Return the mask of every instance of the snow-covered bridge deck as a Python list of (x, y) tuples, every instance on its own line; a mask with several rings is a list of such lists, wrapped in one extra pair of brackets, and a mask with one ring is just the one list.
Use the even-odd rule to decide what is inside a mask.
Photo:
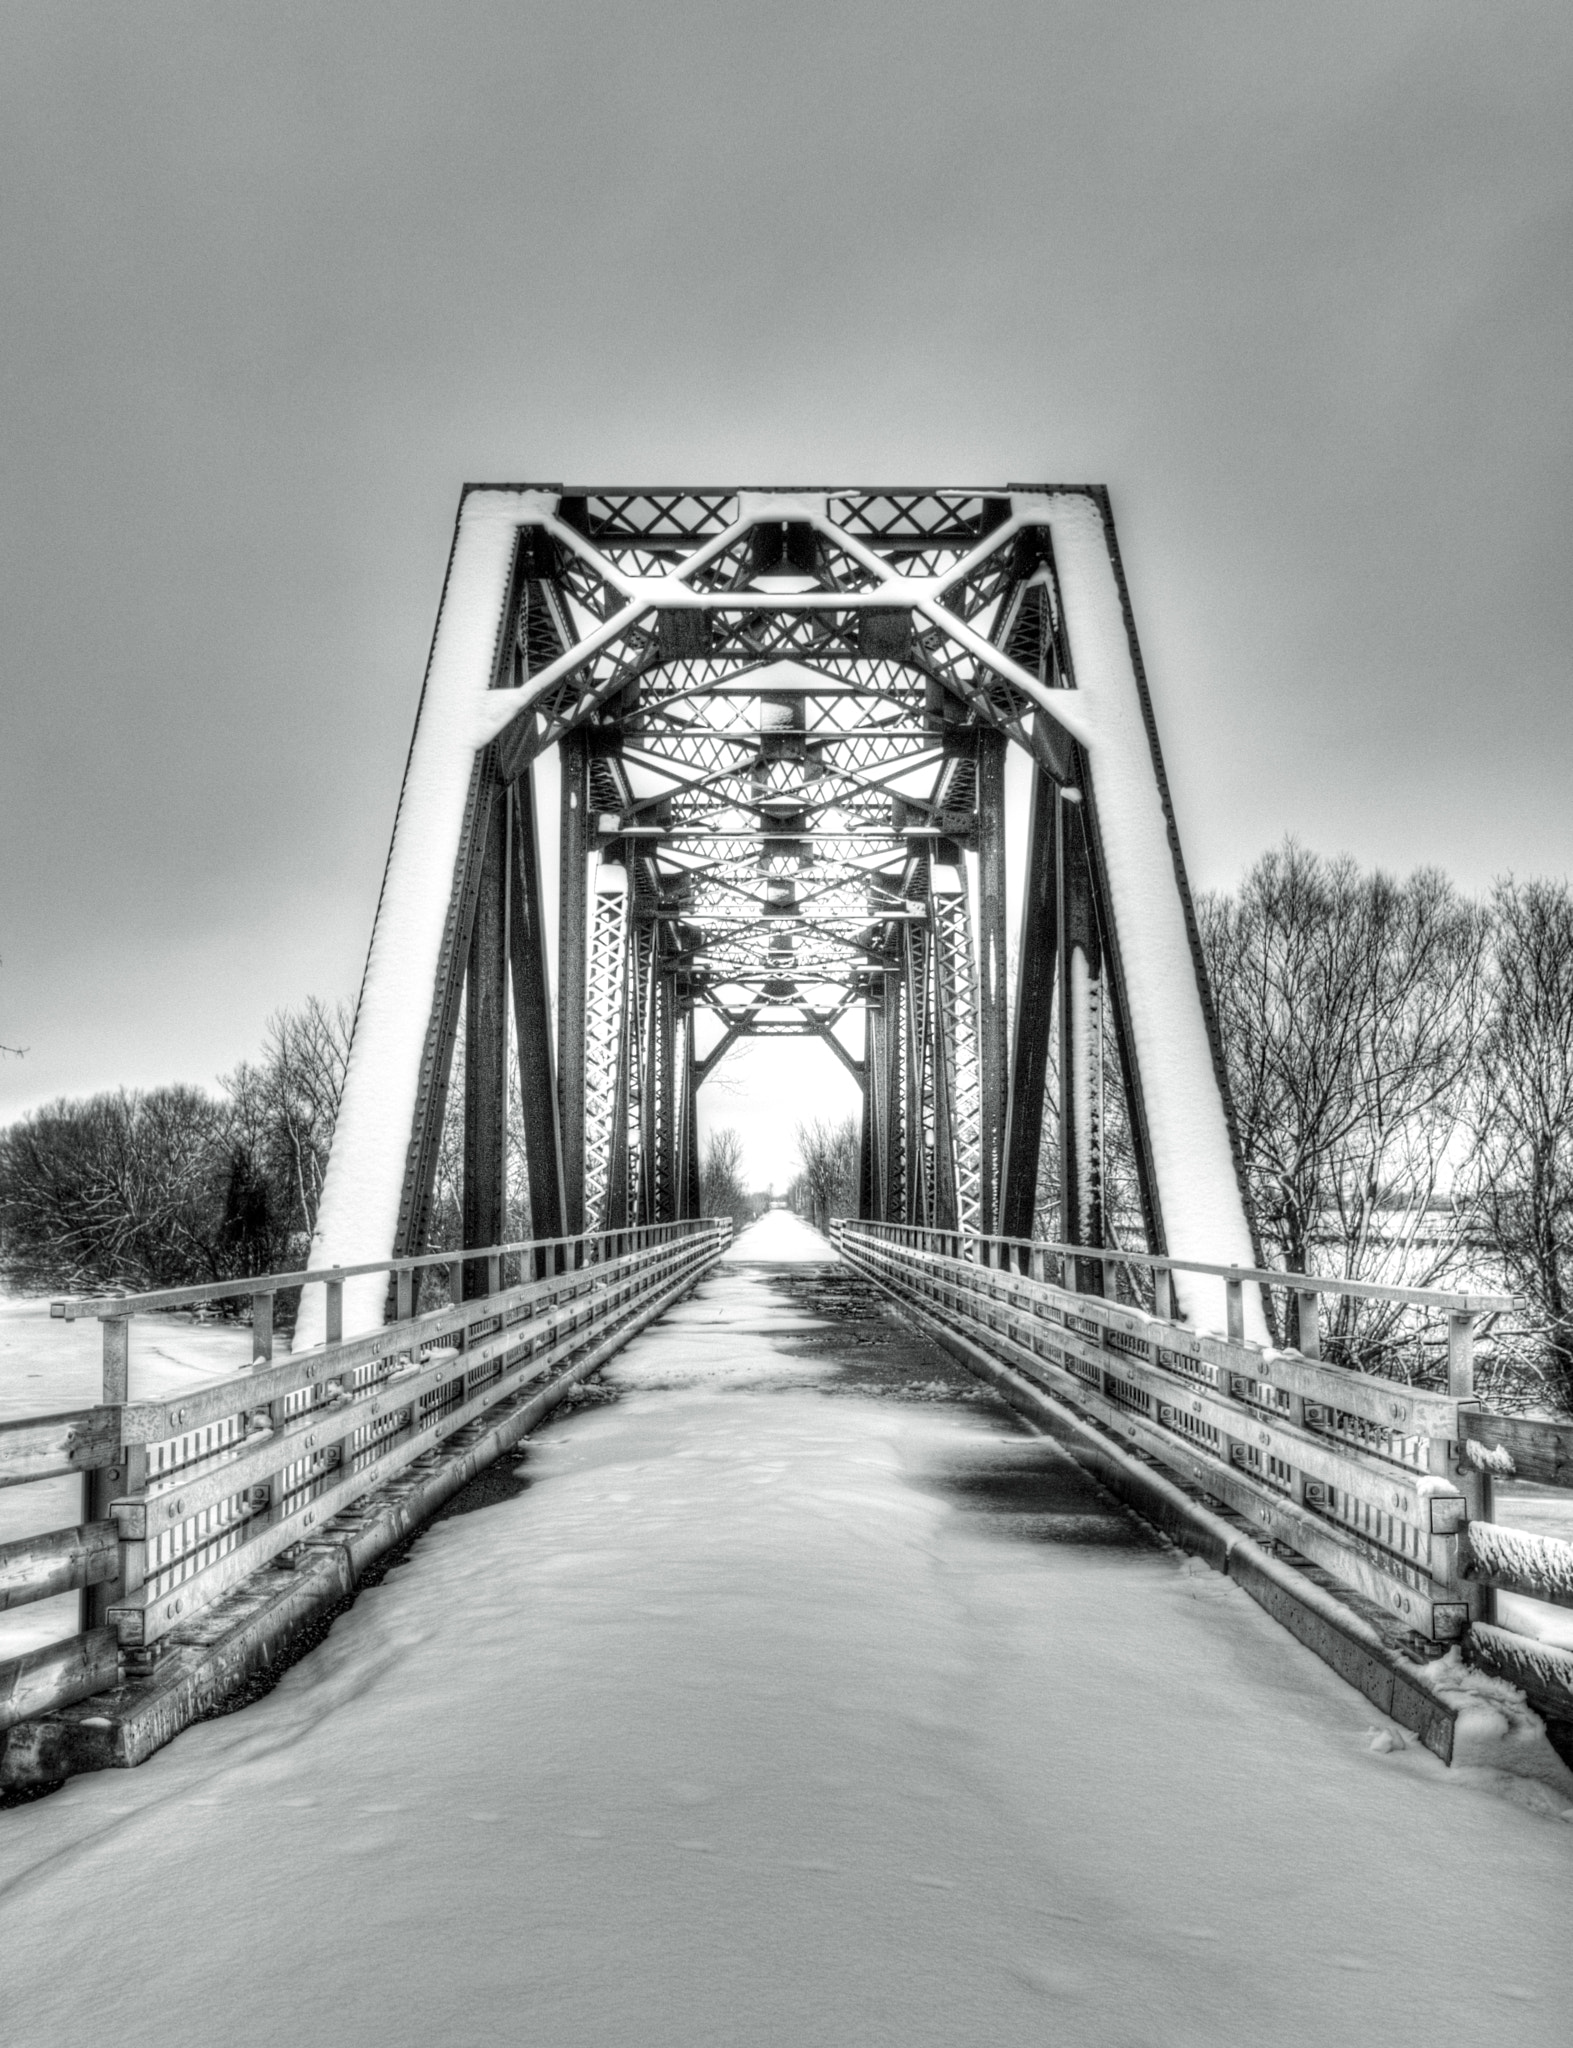
[(606, 1371), (619, 1395), (530, 1442), (519, 1495), (439, 1525), (259, 1704), (191, 1731), (136, 1772), (99, 1773), (5, 1816), (0, 1833), (0, 1938), (8, 2048), (41, 2048), (105, 2023), (127, 2047), (237, 2032), (254, 2048), (276, 2043), (829, 2043), (1289, 2044), (1372, 2038), (1388, 2047), (1503, 2034), (1521, 2048), (1567, 2041), (1565, 1911), (1573, 1838), (1552, 1788), (1440, 1763), (1393, 1729), (1228, 1581), (1152, 1542), (1072, 1464), (840, 1277), (830, 1317), (817, 1270), (751, 1262), (825, 1257), (823, 1243), (776, 1214)]

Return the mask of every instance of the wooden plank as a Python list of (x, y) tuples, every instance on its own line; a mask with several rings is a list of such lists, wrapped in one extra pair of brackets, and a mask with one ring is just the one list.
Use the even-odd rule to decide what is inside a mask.
[(118, 1533), (113, 1522), (102, 1521), (19, 1538), (0, 1545), (0, 1611), (115, 1579), (119, 1563)]
[(1573, 1607), (1573, 1543), (1484, 1521), (1473, 1521), (1468, 1525), (1465, 1575), (1473, 1581), (1560, 1606)]
[[(79, 1771), (138, 1764), (244, 1682), (253, 1671), (276, 1661), (280, 1649), (300, 1628), (343, 1600), (376, 1561), (416, 1531), (478, 1470), (514, 1447), (572, 1388), (691, 1285), (695, 1271), (684, 1267), (668, 1287), (641, 1302), (629, 1318), (601, 1336), (537, 1392), (516, 1395), (461, 1431), (433, 1469), (417, 1469), (375, 1489), (366, 1517), (356, 1516), (353, 1526), (330, 1526), (305, 1544), (296, 1571), (267, 1574), (236, 1591), (218, 1614), (206, 1616), (195, 1641), (175, 1640), (149, 1677), (128, 1682), (89, 1719), (71, 1713), (68, 1695), (57, 1718), (47, 1706), (6, 1743), (0, 1781), (6, 1787), (50, 1784)], [(705, 1264), (720, 1252), (721, 1239), (713, 1234)], [(112, 1674), (89, 1689), (97, 1692), (116, 1682)]]
[(998, 1268), (886, 1248), (886, 1255), (907, 1260), (913, 1272), (947, 1271), (961, 1285), (1036, 1314), (1044, 1308), (1082, 1316), (1106, 1328), (1238, 1375), (1260, 1379), (1309, 1400), (1331, 1406), (1403, 1434), (1454, 1439), (1462, 1434), (1461, 1415), (1474, 1412), (1452, 1396), (1415, 1389), (1409, 1385), (1192, 1330), (1133, 1309)]
[[(270, 1484), (281, 1470), (393, 1414), (413, 1409), (424, 1395), (530, 1345), (538, 1353), (596, 1318), (620, 1298), (615, 1284), (579, 1296), (550, 1316), (520, 1319), (463, 1350), (449, 1352), (393, 1375), (362, 1391), (358, 1398), (306, 1411), (283, 1430), (244, 1445), (219, 1463), (148, 1496), (115, 1502), (116, 1522), (128, 1540), (148, 1540), (255, 1485)], [(611, 1269), (589, 1269), (591, 1276)]]
[[(264, 1369), (209, 1382), (170, 1401), (128, 1403), (121, 1412), (123, 1440), (128, 1443), (158, 1442), (249, 1409), (257, 1409), (308, 1386), (324, 1384), (386, 1356), (438, 1343), (490, 1317), (586, 1291), (650, 1258), (653, 1254), (634, 1252), (563, 1275), (524, 1283), (483, 1300), (445, 1307), (334, 1346), (323, 1345)], [(702, 1242), (697, 1236), (670, 1240), (674, 1245)]]
[[(1305, 1276), (1275, 1270), (1221, 1265), (1156, 1254), (1147, 1254), (1121, 1248), (1116, 1255), (1119, 1260), (1135, 1267), (1166, 1269), (1333, 1296), (1392, 1301), (1448, 1312), (1479, 1314), (1508, 1311), (1522, 1307), (1522, 1298), (1511, 1295), (1464, 1293), (1408, 1288), (1380, 1283), (1347, 1281), (1320, 1275)], [(1036, 1240), (1016, 1233), (1001, 1239), (1021, 1248), (1061, 1256), (1079, 1256), (1079, 1247), (1064, 1240)], [(887, 1228), (903, 1235), (904, 1249), (918, 1249), (920, 1227), (896, 1224)]]
[[(581, 1308), (560, 1312), (561, 1333), (553, 1344), (489, 1380), (468, 1401), (392, 1442), (378, 1458), (277, 1521), (272, 1521), (256, 1536), (181, 1583), (155, 1596), (145, 1587), (114, 1603), (110, 1611), (127, 1644), (150, 1644), (190, 1618), (283, 1549), (287, 1549), (447, 1437), (481, 1415), (582, 1342), (581, 1331), (594, 1319)], [(608, 1292), (607, 1308), (683, 1290), (719, 1252), (715, 1236), (684, 1240), (656, 1255), (646, 1254), (637, 1279)], [(492, 1340), (499, 1345), (534, 1337), (541, 1327), (533, 1322)], [(346, 1409), (328, 1411), (333, 1436), (341, 1435)], [(625, 1314), (614, 1319), (613, 1328), (629, 1320)], [(230, 1468), (222, 1468), (219, 1478), (227, 1480)]]
[[(1434, 1480), (1229, 1396), (1225, 1387), (1215, 1390), (1132, 1353), (1110, 1348), (1068, 1327), (1006, 1305), (1004, 1315), (984, 1327), (989, 1335), (1006, 1334), (1035, 1355), (1045, 1329), (1055, 1344), (1102, 1372), (1110, 1372), (1148, 1395), (1292, 1465), (1309, 1478), (1337, 1486), (1385, 1513), (1396, 1514), (1429, 1537)], [(1075, 1295), (1010, 1278), (994, 1269), (970, 1267), (963, 1262), (930, 1262), (947, 1266), (967, 1291), (982, 1298), (1058, 1296), (1055, 1306), (1101, 1326), (1160, 1344), (1168, 1326), (1134, 1312), (1116, 1309), (1097, 1298)], [(1220, 1345), (1212, 1348), (1225, 1360), (1249, 1347)], [(1312, 1384), (1319, 1384), (1316, 1367), (1302, 1369)], [(1336, 1381), (1338, 1369), (1327, 1368)]]
[(103, 1407), (0, 1423), (0, 1486), (16, 1485), (67, 1474), (104, 1468), (114, 1463), (119, 1441), (116, 1409)]
[[(1228, 1466), (1082, 1382), (1076, 1375), (1001, 1331), (957, 1332), (971, 1342), (998, 1349), (1008, 1361), (1061, 1397), (1149, 1453), (1190, 1482), (1245, 1515), (1255, 1528), (1289, 1545), (1428, 1638), (1438, 1624), (1432, 1609), (1446, 1614), (1456, 1606), (1417, 1561), (1411, 1567), (1424, 1584), (1418, 1588), (1403, 1576), (1396, 1556), (1390, 1571), (1378, 1561), (1377, 1546), (1363, 1546), (1353, 1531), (1346, 1538), (1336, 1524), (1321, 1519), (1232, 1466)], [(915, 1297), (911, 1305), (943, 1326), (945, 1320), (936, 1303)], [(908, 1292), (872, 1270), (870, 1275), (905, 1301)], [(1458, 1609), (1460, 1623), (1468, 1610)]]
[(0, 1663), (0, 1733), (25, 1720), (116, 1686), (119, 1675), (119, 1642), (113, 1628), (99, 1628)]
[(1477, 1622), (1469, 1631), (1464, 1644), (1467, 1660), (1478, 1668), (1521, 1689), (1531, 1705), (1546, 1719), (1573, 1724), (1573, 1652), (1534, 1640), (1492, 1625)]
[(1498, 1471), (1497, 1476), (1562, 1487), (1573, 1487), (1573, 1423), (1497, 1415), (1467, 1408), (1460, 1417), (1459, 1436), (1491, 1453), (1505, 1453), (1512, 1460), (1511, 1471)]

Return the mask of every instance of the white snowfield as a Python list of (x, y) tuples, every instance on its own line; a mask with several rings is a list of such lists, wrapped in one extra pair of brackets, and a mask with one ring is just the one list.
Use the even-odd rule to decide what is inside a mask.
[(825, 1256), (823, 1243), (779, 1213), (742, 1238), (728, 1263), (614, 1364), (622, 1400), (576, 1416), (529, 1447), (527, 1493), (438, 1527), (259, 1705), (191, 1731), (136, 1772), (89, 1778), (0, 1817), (0, 2034), (8, 2048), (54, 2048), (112, 2020), (123, 2048), (233, 2036), (253, 2047), (457, 2048), (496, 2043), (605, 2048), (1050, 2043), (1066, 2048), (1283, 2048), (1367, 2040), (1392, 2048), (1508, 2038), (1519, 2048), (1567, 2048), (1573, 1793), (1480, 1770), (1448, 1771), (1390, 1726), (1224, 1579), (1146, 1543), (1097, 1495), (1056, 1541), (970, 1507), (945, 1476), (1058, 1455), (1002, 1423), (985, 1401), (958, 1407), (825, 1391), (826, 1365), (790, 1348), (826, 1326), (786, 1302), (749, 1259)]

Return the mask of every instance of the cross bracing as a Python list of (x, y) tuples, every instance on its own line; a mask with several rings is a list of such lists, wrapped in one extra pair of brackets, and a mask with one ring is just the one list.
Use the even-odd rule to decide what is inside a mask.
[[(864, 1095), (859, 1203), (865, 1215), (952, 1229), (1034, 1229), (1043, 1145), (1058, 1145), (1059, 1235), (1098, 1251), (1109, 1231), (1101, 1089), (1123, 1089), (1148, 1249), (1172, 1248), (1181, 1156), (1209, 1191), (1209, 1249), (1231, 1239), (1251, 1256), (1185, 885), (1106, 498), (1087, 489), (594, 489), (477, 486), (466, 495), (361, 1004), (342, 1141), (323, 1206), (332, 1231), (334, 1175), (352, 1152), (379, 1187), (396, 1179), (383, 1251), (423, 1245), (436, 1140), (477, 906), (519, 905), (502, 959), (538, 993), (518, 1033), (522, 1085), (553, 1108), (531, 1125), (530, 1194), (568, 1230), (656, 1222), (695, 1212), (698, 1195), (698, 1088), (734, 1045), (750, 1037), (818, 1037), (855, 1077)], [(1014, 748), (1029, 764), (1023, 928), (1015, 949), (1005, 933), (1005, 754)], [(558, 956), (545, 959), (534, 785), (549, 772), (561, 778)], [(408, 1134), (399, 1146), (360, 1109), (358, 1073), (408, 1068)], [(433, 859), (452, 872), (442, 919), (428, 900)], [(1054, 1117), (1056, 1070), (1080, 1096)], [(466, 1127), (493, 1111), (472, 1096), (466, 1060)], [(489, 1173), (498, 1148), (466, 1144)], [(487, 826), (495, 804), (507, 804), (507, 831)]]

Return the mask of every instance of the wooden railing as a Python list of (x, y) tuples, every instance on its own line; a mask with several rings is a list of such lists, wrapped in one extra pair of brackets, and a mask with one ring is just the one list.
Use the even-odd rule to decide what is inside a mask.
[[(1573, 1424), (1490, 1414), (1474, 1396), (1473, 1345), (1476, 1320), (1514, 1306), (1509, 1297), (1417, 1290), (1064, 1245), (867, 1222), (834, 1222), (831, 1233), (845, 1259), (905, 1303), (1024, 1374), (1301, 1557), (1432, 1645), (1460, 1643), (1472, 1660), (1521, 1686), (1542, 1713), (1573, 1722), (1573, 1654), (1494, 1624), (1494, 1589), (1573, 1608), (1573, 1543), (1503, 1528), (1492, 1519), (1493, 1480), (1511, 1478), (1573, 1488)], [(1447, 1324), (1448, 1385), (1442, 1392), (1330, 1364), (1317, 1357), (1318, 1297), (1343, 1294), (1406, 1302)], [(1258, 1284), (1297, 1297), (1302, 1349), (1280, 1350), (1245, 1340), (1242, 1291)], [(1174, 1320), (1172, 1273), (1211, 1275), (1225, 1280), (1226, 1329), (1209, 1334)], [(1079, 1291), (1079, 1271), (1127, 1261), (1151, 1272), (1156, 1313), (1118, 1303), (1107, 1272), (1102, 1293)]]
[[(81, 1474), (84, 1498), (82, 1523), (0, 1544), (0, 1610), (80, 1590), (83, 1605), (77, 1634), (0, 1663), (0, 1729), (111, 1687), (156, 1660), (160, 1643), (257, 1570), (321, 1532), (325, 1524), (528, 1384), (596, 1349), (606, 1353), (694, 1283), (730, 1240), (730, 1222), (706, 1219), (126, 1296), (55, 1302), (52, 1315), (97, 1318), (103, 1327), (103, 1402), (94, 1408), (0, 1423), (0, 1487)], [(169, 1309), (250, 1300), (254, 1356), (251, 1368), (164, 1400), (134, 1399), (131, 1332), (135, 1320)], [(315, 1282), (327, 1290), (326, 1342), (276, 1360), (272, 1310), (277, 1294)], [(396, 1319), (366, 1335), (342, 1338), (342, 1289), (347, 1278), (387, 1272)], [(445, 1266), (456, 1295), (466, 1267), (486, 1291), (418, 1315), (410, 1313), (421, 1272)], [(505, 1261), (534, 1276), (502, 1286)]]

